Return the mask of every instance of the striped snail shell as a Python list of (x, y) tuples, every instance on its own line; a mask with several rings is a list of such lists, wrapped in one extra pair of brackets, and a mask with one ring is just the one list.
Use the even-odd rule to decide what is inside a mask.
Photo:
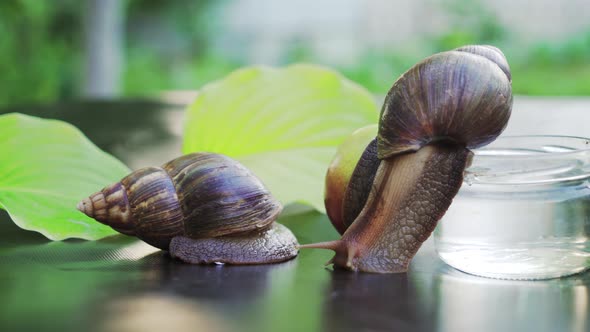
[[(221, 262), (243, 264), (274, 262), (291, 258), (296, 255), (296, 240), (289, 230), (274, 222), (282, 210), (282, 206), (270, 193), (256, 176), (240, 163), (226, 156), (212, 153), (194, 153), (177, 158), (159, 167), (149, 167), (136, 170), (118, 182), (108, 186), (77, 204), (80, 211), (124, 234), (135, 236), (156, 247), (170, 251), (171, 255), (193, 263), (204, 263)], [(227, 252), (228, 248), (234, 248), (237, 252)], [(264, 248), (257, 247), (263, 242)]]

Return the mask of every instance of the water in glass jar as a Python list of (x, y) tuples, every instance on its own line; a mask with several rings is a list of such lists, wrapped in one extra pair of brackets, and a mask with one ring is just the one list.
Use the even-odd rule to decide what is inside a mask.
[(466, 170), (464, 183), (449, 209), (434, 231), (435, 247), (440, 257), (451, 266), (468, 273), (483, 276), (508, 279), (542, 279), (560, 277), (577, 273), (590, 267), (590, 139), (562, 136), (522, 136), (500, 138), (488, 146), (476, 151), (472, 165)]
[(590, 265), (590, 190), (584, 182), (574, 186), (554, 187), (544, 190), (520, 191), (507, 185), (506, 190), (493, 192), (482, 190), (471, 191), (468, 185), (455, 199), (451, 207), (439, 224), (435, 232), (435, 241), (438, 254), (448, 264), (467, 273), (495, 278), (518, 279), (541, 279), (565, 276), (583, 271)]

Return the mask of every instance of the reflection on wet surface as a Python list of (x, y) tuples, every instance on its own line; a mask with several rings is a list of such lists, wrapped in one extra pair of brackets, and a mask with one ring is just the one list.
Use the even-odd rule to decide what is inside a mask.
[(142, 295), (123, 298), (109, 302), (100, 314), (102, 318), (98, 326), (97, 331), (144, 332), (179, 331), (202, 331), (221, 332), (233, 330), (227, 324), (223, 317), (210, 310), (191, 301), (169, 296), (148, 293)]
[[(398, 330), (409, 331), (587, 331), (589, 327), (589, 291), (590, 277), (588, 273), (568, 278), (544, 281), (510, 281), (489, 279), (468, 275), (446, 266), (437, 259), (430, 245), (420, 252), (413, 263), (410, 273), (389, 275), (359, 274), (323, 268), (323, 263), (330, 257), (330, 253), (314, 250), (303, 251), (299, 258), (282, 264), (254, 266), (200, 266), (188, 265), (172, 259), (165, 253), (128, 237), (116, 236), (100, 241), (72, 241), (28, 244), (6, 250), (0, 245), (0, 291), (3, 295), (0, 305), (0, 326), (11, 329), (55, 328), (65, 331), (92, 328), (103, 332), (116, 327), (124, 331), (134, 331), (134, 327), (141, 326), (147, 331), (160, 326), (158, 322), (168, 320), (171, 328), (181, 331), (198, 322), (211, 328), (207, 331), (294, 331), (298, 330), (353, 331), (361, 330), (376, 331)], [(288, 223), (297, 235), (312, 238), (323, 234), (311, 234), (296, 226), (298, 220), (303, 227), (311, 220), (322, 221), (323, 216), (313, 213), (291, 218)], [(28, 319), (32, 315), (38, 319)]]
[(449, 271), (450, 273), (438, 275), (435, 279), (435, 290), (436, 308), (439, 318), (438, 327), (446, 331), (458, 331), (477, 326), (479, 331), (588, 331), (590, 327), (589, 289), (590, 277), (587, 273), (567, 278), (541, 281), (518, 281), (487, 279), (469, 275), (456, 271)]
[(344, 271), (333, 271), (331, 282), (325, 293), (324, 327), (328, 331), (341, 331), (351, 329), (355, 327), (363, 327), (370, 330), (428, 331), (434, 326), (432, 317), (426, 308), (420, 307), (416, 286), (407, 274), (384, 275), (376, 274), (357, 274)]
[(195, 298), (212, 303), (230, 303), (237, 306), (244, 306), (251, 305), (258, 297), (262, 296), (268, 287), (270, 275), (276, 270), (288, 270), (294, 267), (296, 261), (289, 261), (283, 264), (242, 266), (222, 265), (192, 265), (183, 263), (162, 252), (158, 252), (144, 259), (144, 290), (151, 291), (156, 291), (187, 298)]

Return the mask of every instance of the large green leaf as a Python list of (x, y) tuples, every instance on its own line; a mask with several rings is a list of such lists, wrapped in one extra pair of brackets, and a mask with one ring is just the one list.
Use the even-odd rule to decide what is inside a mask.
[(9, 114), (0, 116), (0, 207), (4, 208), (19, 227), (39, 232), (54, 241), (72, 237), (88, 239), (96, 239), (115, 233), (112, 229), (89, 218), (76, 210), (76, 204), (81, 199), (124, 176), (129, 170), (125, 165), (96, 147), (76, 128), (64, 122), (53, 120), (45, 120), (20, 114)]
[(285, 204), (296, 202), (308, 203), (320, 211), (324, 211), (323, 202), (323, 189), (326, 170), (338, 144), (357, 128), (376, 122), (378, 114), (375, 100), (366, 90), (335, 72), (318, 66), (306, 65), (295, 65), (284, 68), (252, 67), (239, 70), (221, 80), (205, 86), (193, 104), (189, 107), (186, 122), (183, 152), (207, 151), (221, 153), (236, 158), (252, 170), (269, 188), (274, 195)]

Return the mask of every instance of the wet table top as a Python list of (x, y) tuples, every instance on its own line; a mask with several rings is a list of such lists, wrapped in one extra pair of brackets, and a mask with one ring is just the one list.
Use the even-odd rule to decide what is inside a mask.
[[(409, 273), (388, 275), (353, 273), (328, 269), (323, 264), (331, 258), (331, 252), (305, 249), (296, 259), (280, 264), (256, 266), (191, 266), (171, 259), (167, 254), (133, 238), (120, 235), (96, 241), (72, 240), (52, 243), (36, 233), (19, 230), (0, 210), (0, 330), (121, 331), (393, 331), (590, 331), (590, 272), (566, 278), (541, 281), (511, 281), (482, 278), (460, 272), (444, 264), (436, 255), (431, 240), (427, 241), (413, 261)], [(26, 107), (0, 110), (0, 114), (12, 111), (65, 120), (77, 126), (102, 148), (118, 157), (133, 168), (159, 164), (179, 154), (182, 129), (183, 106), (150, 101), (126, 101), (122, 102), (84, 102), (46, 107)], [(507, 134), (562, 134), (590, 136), (590, 99), (545, 99), (517, 97)], [(302, 243), (334, 239), (338, 237), (324, 214), (290, 206), (279, 221), (289, 227)]]

